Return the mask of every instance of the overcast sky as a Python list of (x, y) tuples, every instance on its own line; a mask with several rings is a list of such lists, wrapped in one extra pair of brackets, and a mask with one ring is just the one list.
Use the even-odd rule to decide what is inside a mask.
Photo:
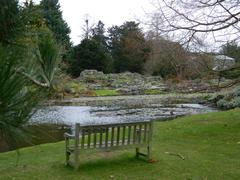
[(63, 12), (63, 16), (71, 28), (72, 31), (71, 36), (72, 40), (75, 44), (80, 42), (81, 37), (82, 33), (82, 27), (84, 23), (85, 17), (88, 14), (90, 17), (90, 24), (99, 20), (102, 20), (106, 27), (109, 27), (113, 25), (120, 25), (124, 22), (128, 20), (135, 20), (135, 18), (142, 15), (145, 9), (148, 4), (148, 0), (80, 0), (60, 0), (60, 4)]
[[(74, 44), (78, 44), (80, 41), (83, 34), (82, 28), (87, 14), (90, 16), (90, 24), (98, 21), (99, 20), (103, 21), (106, 27), (110, 27), (113, 25), (119, 25), (123, 24), (123, 22), (131, 20), (136, 20), (136, 17), (139, 18), (144, 15), (144, 11), (150, 6), (149, 0), (59, 0), (63, 14), (63, 17), (71, 28), (71, 39)], [(39, 0), (34, 0), (34, 2), (39, 2)], [(26, 0), (20, 0), (21, 3)]]

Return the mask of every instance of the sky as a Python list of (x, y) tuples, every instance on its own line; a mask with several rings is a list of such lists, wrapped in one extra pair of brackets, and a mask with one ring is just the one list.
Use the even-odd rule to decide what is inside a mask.
[[(139, 20), (144, 20), (148, 21), (149, 20), (146, 16), (146, 12), (155, 12), (157, 7), (153, 5), (156, 0), (59, 0), (63, 17), (63, 18), (67, 23), (71, 29), (70, 37), (74, 45), (78, 45), (84, 36), (83, 26), (84, 28), (86, 18), (88, 18), (90, 25), (95, 24), (100, 20), (105, 24), (105, 28), (109, 28), (113, 25), (122, 25), (124, 22), (133, 20), (135, 21)], [(223, 43), (216, 43), (215, 38), (209, 36), (206, 38), (202, 38), (205, 44), (204, 51), (211, 51), (215, 49), (219, 49), (220, 46), (226, 41), (224, 36), (220, 39)], [(145, 27), (145, 31), (148, 29), (142, 23), (140, 27)], [(36, 3), (40, 3), (40, 0), (32, 0)], [(221, 31), (219, 35), (226, 34), (226, 33)], [(19, 0), (20, 3), (26, 0)], [(219, 34), (217, 31), (215, 35)]]
[(136, 20), (140, 16), (144, 15), (144, 10), (148, 4), (148, 0), (80, 0), (59, 0), (62, 10), (63, 14), (63, 18), (66, 20), (72, 31), (71, 38), (74, 44), (79, 43), (83, 34), (83, 30), (82, 29), (84, 25), (86, 16), (90, 17), (89, 18), (89, 24), (96, 23), (99, 19), (104, 23), (106, 27), (110, 27), (113, 25), (119, 25), (123, 24), (126, 20)]
[[(75, 45), (80, 43), (83, 36), (83, 31), (82, 29), (85, 23), (86, 16), (88, 16), (90, 25), (96, 23), (100, 20), (104, 23), (106, 28), (115, 25), (122, 25), (126, 21), (140, 19), (145, 14), (144, 12), (150, 5), (149, 0), (59, 0), (61, 8), (63, 15), (63, 19), (67, 22), (71, 29), (71, 33), (70, 36), (72, 41)], [(40, 0), (34, 0), (37, 4)], [(26, 0), (20, 0), (21, 3)]]

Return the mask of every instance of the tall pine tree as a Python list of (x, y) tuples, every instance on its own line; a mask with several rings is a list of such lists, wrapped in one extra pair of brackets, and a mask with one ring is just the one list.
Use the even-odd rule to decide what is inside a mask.
[(107, 38), (105, 35), (105, 30), (104, 25), (100, 20), (97, 25), (91, 29), (90, 28), (91, 35), (82, 40), (80, 44), (74, 47), (73, 60), (72, 58), (71, 67), (71, 74), (75, 77), (79, 76), (80, 72), (85, 69), (94, 69), (108, 73), (112, 71), (112, 60), (107, 44)]
[(16, 0), (1, 0), (0, 3), (0, 42), (4, 44), (9, 44), (15, 37), (18, 32), (20, 32), (21, 23), (20, 18), (20, 13), (18, 7), (18, 1)]
[(101, 21), (99, 21), (97, 25), (92, 29), (92, 39), (96, 40), (98, 42), (107, 48), (107, 37), (105, 36), (105, 32), (106, 32), (104, 27), (104, 23)]
[(85, 70), (86, 69), (95, 69), (99, 71), (104, 71), (102, 72), (107, 73), (109, 72), (111, 67), (109, 67), (111, 64), (111, 58), (109, 53), (106, 53), (106, 49), (100, 43), (93, 39), (84, 39), (80, 44), (74, 47), (73, 60), (71, 64), (71, 72), (74, 77), (78, 77), (81, 71)]
[(40, 3), (40, 5), (43, 11), (43, 16), (47, 25), (49, 28), (53, 33), (58, 43), (62, 44), (64, 47), (68, 49), (69, 48), (71, 44), (69, 35), (71, 31), (68, 25), (64, 19), (62, 17), (62, 13), (60, 9), (60, 5), (58, 0), (42, 0)]
[(109, 43), (111, 54), (113, 58), (114, 66), (116, 72), (122, 72), (126, 71), (142, 73), (143, 71), (143, 66), (148, 57), (150, 52), (150, 48), (147, 42), (144, 37), (144, 35), (140, 28), (139, 29), (139, 24), (134, 22), (135, 21), (131, 21), (129, 22), (125, 22), (122, 26), (118, 27), (119, 26), (113, 26), (113, 27), (109, 29), (109, 37), (110, 35)]

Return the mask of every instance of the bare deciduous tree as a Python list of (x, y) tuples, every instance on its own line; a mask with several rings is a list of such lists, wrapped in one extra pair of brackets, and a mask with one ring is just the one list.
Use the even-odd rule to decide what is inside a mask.
[(152, 16), (155, 20), (157, 19), (158, 25), (154, 27), (157, 28), (162, 35), (166, 35), (170, 36), (176, 40), (180, 42), (189, 44), (190, 43), (201, 43), (202, 40), (209, 40), (217, 42), (237, 40), (240, 40), (240, 28), (239, 24), (240, 18), (240, 0), (156, 0), (152, 2), (156, 10)]
[(92, 18), (89, 14), (85, 14), (84, 19), (84, 23), (82, 27), (82, 31), (85, 33), (81, 36), (79, 37), (82, 37), (84, 39), (89, 39), (89, 37), (91, 34), (92, 30), (95, 25), (95, 23), (94, 23)]
[(149, 58), (145, 64), (145, 73), (150, 74), (160, 75), (163, 77), (177, 77), (183, 79), (188, 79), (200, 77), (204, 76), (211, 68), (209, 62), (210, 64), (210, 59), (207, 54), (199, 54), (201, 53), (196, 54), (187, 52), (179, 43), (175, 42), (162, 38), (156, 38), (148, 37), (148, 41), (151, 46), (152, 51)]

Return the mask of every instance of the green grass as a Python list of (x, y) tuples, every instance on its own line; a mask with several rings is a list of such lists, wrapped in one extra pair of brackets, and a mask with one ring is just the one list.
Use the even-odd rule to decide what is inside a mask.
[(100, 90), (96, 90), (94, 91), (96, 95), (97, 96), (114, 96), (119, 95), (118, 91), (116, 90), (107, 89), (104, 89)]
[[(89, 152), (81, 154), (81, 163), (79, 171), (75, 171), (71, 168), (64, 165), (64, 143), (62, 142), (42, 145), (26, 148), (20, 150), (20, 160), (18, 166), (15, 166), (16, 160), (16, 152), (9, 152), (0, 154), (0, 179), (53, 179), (141, 179), (194, 179), (198, 180), (205, 179), (240, 179), (240, 109), (236, 109), (231, 111), (208, 113), (210, 114), (195, 115), (177, 119), (173, 121), (163, 122), (156, 122), (154, 125), (153, 148), (153, 156), (157, 163), (151, 164), (146, 162), (142, 159), (139, 160), (134, 158), (134, 150), (119, 151), (104, 153), (91, 153)], [(185, 161), (177, 156), (167, 154), (164, 152), (178, 153), (185, 157)]]
[(166, 94), (166, 92), (164, 92), (158, 89), (146, 89), (145, 91), (144, 89), (144, 94), (149, 95), (163, 94)]

